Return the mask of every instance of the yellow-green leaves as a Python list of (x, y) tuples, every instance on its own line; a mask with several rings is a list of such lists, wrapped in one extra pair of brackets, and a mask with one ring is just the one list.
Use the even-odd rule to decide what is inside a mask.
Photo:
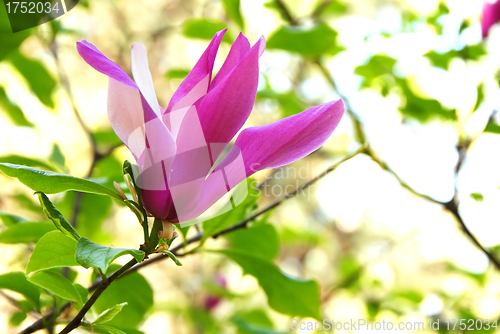
[(53, 204), (45, 194), (41, 192), (37, 192), (38, 197), (43, 210), (46, 215), (62, 233), (72, 238), (77, 241), (80, 237), (76, 230), (71, 225), (64, 217), (61, 213)]
[(104, 246), (94, 243), (86, 238), (82, 237), (78, 241), (76, 245), (76, 261), (82, 266), (86, 268), (93, 267), (100, 269), (103, 273), (107, 271), (108, 266), (116, 259), (124, 255), (132, 255), (137, 261), (139, 264), (144, 259), (145, 253), (139, 250), (122, 248), (113, 248)]
[(327, 25), (326, 23), (321, 22), (311, 28), (302, 28), (286, 26), (283, 26), (273, 33), (267, 43), (267, 49), (278, 49), (296, 53), (308, 57), (318, 57), (326, 53), (333, 55), (342, 50), (337, 44), (337, 32)]
[(255, 277), (266, 294), (268, 298), (268, 302), (270, 307), (279, 312), (293, 316), (310, 317), (320, 319), (320, 293), (318, 283), (312, 280), (293, 278), (285, 274), (273, 263), (263, 258), (239, 251), (235, 250), (220, 250), (216, 252), (223, 254), (238, 264), (243, 269), (244, 273), (249, 274)]
[(29, 301), (39, 310), (40, 304), (40, 289), (35, 285), (27, 280), (23, 272), (12, 272), (0, 276), (0, 289), (7, 289), (21, 294)]
[(124, 302), (125, 303), (118, 304), (102, 312), (92, 323), (94, 325), (105, 323), (111, 321), (128, 303)]
[(79, 266), (75, 259), (75, 253), (76, 241), (58, 231), (53, 231), (46, 234), (39, 240), (34, 249), (27, 266), (26, 270), (26, 274), (36, 271), (55, 267), (74, 266)]
[(106, 195), (110, 196), (122, 201), (121, 197), (114, 191), (98, 183), (92, 181), (71, 176), (48, 171), (41, 170), (29, 167), (7, 163), (0, 163), (0, 171), (8, 176), (17, 178), (22, 183), (35, 191), (49, 194), (53, 194), (71, 190)]
[(80, 294), (77, 289), (69, 280), (62, 276), (53, 272), (49, 271), (39, 271), (28, 278), (28, 281), (37, 285), (49, 291), (55, 295), (61, 298), (68, 300), (74, 301), (82, 304), (82, 299)]

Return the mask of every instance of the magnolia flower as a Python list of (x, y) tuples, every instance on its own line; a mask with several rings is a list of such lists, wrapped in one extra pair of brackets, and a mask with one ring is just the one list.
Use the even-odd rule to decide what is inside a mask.
[(494, 2), (490, 2), (486, 1), (483, 8), (482, 19), (482, 34), (483, 38), (487, 37), (490, 29), (494, 24), (500, 21), (500, 1), (498, 0)]
[(244, 35), (240, 34), (233, 44), (223, 65), (212, 80), (212, 73), (216, 54), (225, 31), (216, 34), (194, 67), (176, 91), (165, 110), (159, 105), (154, 89), (145, 46), (139, 43), (132, 44), (131, 59), (132, 80), (123, 69), (103, 55), (95, 46), (84, 40), (77, 42), (77, 49), (84, 60), (95, 69), (109, 77), (108, 102), (108, 117), (115, 132), (133, 154), (141, 171), (134, 176), (141, 191), (141, 196), (145, 209), (157, 219), (178, 223), (187, 222), (199, 216), (248, 177), (260, 170), (282, 166), (302, 158), (317, 149), (329, 138), (343, 115), (344, 107), (341, 100), (329, 102), (309, 109), (271, 124), (247, 128), (239, 133), (233, 146), (224, 157), (225, 149), (245, 123), (253, 107), (257, 91), (259, 72), (258, 61), (265, 48), (265, 40), (262, 36), (253, 47)]

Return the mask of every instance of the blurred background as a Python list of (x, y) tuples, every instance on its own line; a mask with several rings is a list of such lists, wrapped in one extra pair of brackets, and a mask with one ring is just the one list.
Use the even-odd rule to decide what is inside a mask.
[[(204, 249), (228, 249), (242, 245), (255, 252), (261, 251), (287, 275), (317, 281), (320, 289), (319, 301), (305, 291), (293, 291), (280, 299), (283, 304), (297, 302), (298, 295), (306, 306), (320, 303), (321, 317), (341, 321), (363, 318), (372, 321), (425, 322), (425, 332), (431, 332), (428, 319), (497, 319), (500, 315), (500, 270), (474, 242), (478, 241), (491, 256), (500, 258), (500, 126), (499, 109), (500, 27), (494, 27), (485, 40), (481, 35), (482, 0), (156, 0), (146, 1), (118, 0), (84, 1), (56, 20), (16, 34), (0, 34), (0, 160), (95, 179), (107, 185), (122, 181), (121, 166), (124, 159), (134, 160), (110, 128), (106, 113), (107, 77), (95, 71), (78, 56), (75, 43), (84, 37), (130, 74), (130, 45), (136, 41), (146, 45), (158, 100), (164, 108), (177, 87), (201, 55), (216, 31), (228, 28), (215, 65), (219, 68), (240, 30), (254, 43), (263, 35), (268, 46), (260, 60), (260, 81), (255, 107), (245, 127), (273, 122), (324, 102), (342, 98), (348, 110), (332, 137), (317, 151), (290, 166), (257, 174), (252, 184), (260, 184), (260, 196), (246, 202), (235, 223), (249, 215), (256, 206), (262, 208), (285, 195), (284, 190), (306, 183), (367, 141), (371, 147), (254, 223), (251, 227), (205, 243)], [(262, 288), (267, 273), (244, 275), (243, 268), (221, 253), (201, 252), (181, 258), (184, 267), (177, 267), (170, 261), (161, 261), (127, 277), (95, 305), (98, 313), (122, 300), (130, 303), (112, 322), (127, 333), (289, 333), (293, 315), (280, 312), (267, 302), (274, 287)], [(133, 213), (103, 196), (70, 192), (50, 197), (81, 235), (106, 246), (138, 247), (143, 233)], [(20, 222), (48, 223), (31, 190), (0, 174), (0, 217), (3, 221), (0, 237), (0, 273), (23, 271), (39, 234), (25, 232), (20, 236), (11, 231)], [(0, 333), (16, 333), (38, 319), (38, 314), (25, 303), (23, 295), (0, 289)], [(95, 278), (89, 270), (77, 268), (70, 277), (87, 288)], [(49, 312), (54, 300), (49, 294), (42, 294), (43, 315)], [(320, 333), (312, 330), (299, 330), (295, 333)], [(191, 226), (188, 236), (198, 231)], [(304, 316), (299, 321), (315, 320)]]

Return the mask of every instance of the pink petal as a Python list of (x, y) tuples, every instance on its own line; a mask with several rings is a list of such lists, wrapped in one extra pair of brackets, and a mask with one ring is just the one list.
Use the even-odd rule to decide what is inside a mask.
[[(196, 64), (185, 79), (183, 81), (171, 99), (165, 113), (169, 113), (175, 109), (180, 109), (188, 107), (207, 92), (210, 81), (212, 76), (212, 72), (216, 55), (223, 36), (227, 29), (225, 29), (216, 33), (214, 37), (209, 45)], [(204, 82), (202, 87), (198, 87), (195, 94), (188, 94), (202, 81)]]
[(250, 44), (247, 38), (241, 33), (239, 35), (233, 44), (229, 53), (221, 68), (216, 75), (212, 81), (208, 90), (212, 90), (221, 80), (225, 78), (227, 74), (237, 66), (242, 59), (250, 49)]
[(486, 1), (483, 8), (482, 22), (482, 34), (483, 38), (487, 37), (490, 29), (494, 24), (500, 21), (500, 0), (493, 3)]
[(114, 131), (122, 141), (130, 150), (133, 154), (137, 161), (145, 148), (145, 141), (143, 131), (144, 117), (141, 102), (140, 92), (110, 77), (109, 80), (107, 109), (109, 121)]
[(247, 177), (260, 170), (278, 167), (291, 163), (304, 157), (319, 148), (331, 135), (339, 123), (344, 111), (344, 105), (341, 99), (307, 109), (299, 114), (293, 115), (271, 124), (247, 128), (240, 133), (235, 143), (242, 153)]
[(77, 42), (77, 49), (82, 58), (91, 66), (98, 71), (134, 89), (138, 90), (138, 87), (122, 68), (102, 54), (94, 45), (85, 40), (81, 40)]
[(152, 77), (149, 68), (148, 60), (147, 55), (147, 49), (143, 44), (139, 43), (133, 43), (131, 50), (131, 67), (133, 76), (136, 83), (138, 87), (145, 99), (158, 117), (161, 117), (161, 113), (157, 97), (154, 88)]
[(188, 214), (179, 218), (179, 222), (186, 222), (199, 216), (214, 204), (231, 189), (235, 188), (240, 182), (260, 170), (282, 166), (300, 159), (304, 157), (320, 147), (331, 135), (340, 121), (344, 111), (343, 101), (339, 100), (314, 107), (295, 115), (283, 119), (271, 124), (253, 127), (243, 130), (238, 137), (233, 147), (228, 154), (209, 176), (206, 181), (196, 207)]
[[(258, 59), (265, 45), (265, 40), (262, 36), (259, 41), (248, 51), (237, 65), (219, 81), (215, 87), (209, 91), (210, 92), (195, 103), (205, 136), (207, 143), (229, 143), (234, 136), (244, 124), (252, 110), (254, 103), (258, 84), (259, 72)], [(244, 49), (244, 41), (241, 37), (237, 48)], [(220, 152), (213, 152), (212, 156), (218, 156)], [(236, 56), (232, 56), (231, 62), (234, 62)], [(228, 67), (231, 66), (229, 62)]]

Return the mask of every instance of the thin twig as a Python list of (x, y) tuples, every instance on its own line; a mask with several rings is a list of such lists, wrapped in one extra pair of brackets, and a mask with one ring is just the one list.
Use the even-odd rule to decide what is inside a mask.
[(79, 327), (83, 318), (100, 296), (111, 284), (111, 283), (117, 279), (125, 272), (138, 262), (135, 258), (134, 258), (109, 277), (109, 279), (101, 282), (101, 283), (89, 300), (85, 304), (77, 315), (59, 334), (68, 334), (73, 330)]
[(293, 26), (297, 26), (299, 24), (297, 20), (293, 17), (291, 13), (282, 0), (274, 0), (274, 1), (278, 8), (280, 12), (281, 12), (288, 23)]

